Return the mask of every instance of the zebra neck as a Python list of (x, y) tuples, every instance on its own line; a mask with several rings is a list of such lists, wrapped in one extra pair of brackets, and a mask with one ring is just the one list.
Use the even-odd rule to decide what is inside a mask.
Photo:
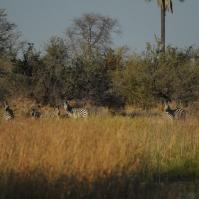
[(67, 110), (70, 112), (72, 112), (72, 108), (68, 103)]
[(9, 112), (11, 109), (8, 107), (4, 110), (7, 111)]
[(166, 112), (171, 111), (171, 108), (168, 106), (169, 107), (165, 108)]

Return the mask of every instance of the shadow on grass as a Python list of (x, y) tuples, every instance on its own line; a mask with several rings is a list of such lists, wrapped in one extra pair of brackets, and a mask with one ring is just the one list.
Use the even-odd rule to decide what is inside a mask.
[(40, 173), (31, 173), (25, 176), (24, 174), (10, 172), (9, 174), (1, 174), (0, 189), (0, 198), (5, 199), (13, 199), (17, 198), (32, 199), (63, 199), (67, 198), (76, 199), (82, 198), (89, 199), (130, 199), (146, 199), (150, 198), (157, 199), (162, 198), (160, 199), (188, 198), (192, 199), (199, 198), (199, 184), (195, 183), (185, 183), (181, 184), (177, 183), (158, 183), (141, 184), (136, 180), (134, 180), (124, 174), (119, 176), (115, 175), (108, 175), (102, 178), (98, 178), (91, 183), (85, 178), (81, 180), (74, 176), (70, 177), (63, 175), (53, 180), (46, 176)]
[(138, 112), (135, 111), (129, 114), (127, 115), (132, 118), (139, 117), (159, 117), (162, 115), (160, 113), (152, 112), (150, 112), (142, 111)]

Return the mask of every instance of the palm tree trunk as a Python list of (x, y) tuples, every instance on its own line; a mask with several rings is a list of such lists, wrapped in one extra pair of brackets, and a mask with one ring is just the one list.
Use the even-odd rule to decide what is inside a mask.
[(161, 13), (161, 37), (162, 47), (161, 51), (164, 52), (165, 52), (165, 0), (162, 0)]

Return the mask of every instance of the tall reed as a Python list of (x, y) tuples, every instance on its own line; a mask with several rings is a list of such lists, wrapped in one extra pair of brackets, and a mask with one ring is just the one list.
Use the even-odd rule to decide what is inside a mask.
[(91, 117), (86, 121), (81, 119), (39, 119), (19, 118), (11, 122), (0, 121), (0, 177), (1, 175), (0, 190), (1, 198), (36, 198), (125, 198), (134, 193), (131, 191), (142, 182), (157, 182), (184, 179), (197, 179), (199, 175), (199, 127), (197, 119), (189, 119), (184, 123), (176, 121), (172, 124), (167, 122), (161, 117), (121, 117), (117, 116), (113, 117), (104, 117), (97, 116)]

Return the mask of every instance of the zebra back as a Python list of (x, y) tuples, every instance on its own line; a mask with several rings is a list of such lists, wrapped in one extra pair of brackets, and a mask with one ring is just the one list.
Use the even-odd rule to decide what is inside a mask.
[(13, 119), (14, 119), (14, 114), (12, 110), (13, 109), (10, 109), (8, 104), (9, 103), (5, 102), (4, 103), (5, 110), (3, 116), (5, 121), (9, 121)]
[(80, 117), (87, 118), (89, 114), (89, 113), (88, 109), (84, 108), (72, 108), (69, 104), (68, 102), (64, 102), (64, 109), (65, 109), (67, 114), (71, 117), (77, 118)]
[(185, 120), (186, 118), (186, 111), (182, 109), (179, 108), (175, 110), (175, 119)]

